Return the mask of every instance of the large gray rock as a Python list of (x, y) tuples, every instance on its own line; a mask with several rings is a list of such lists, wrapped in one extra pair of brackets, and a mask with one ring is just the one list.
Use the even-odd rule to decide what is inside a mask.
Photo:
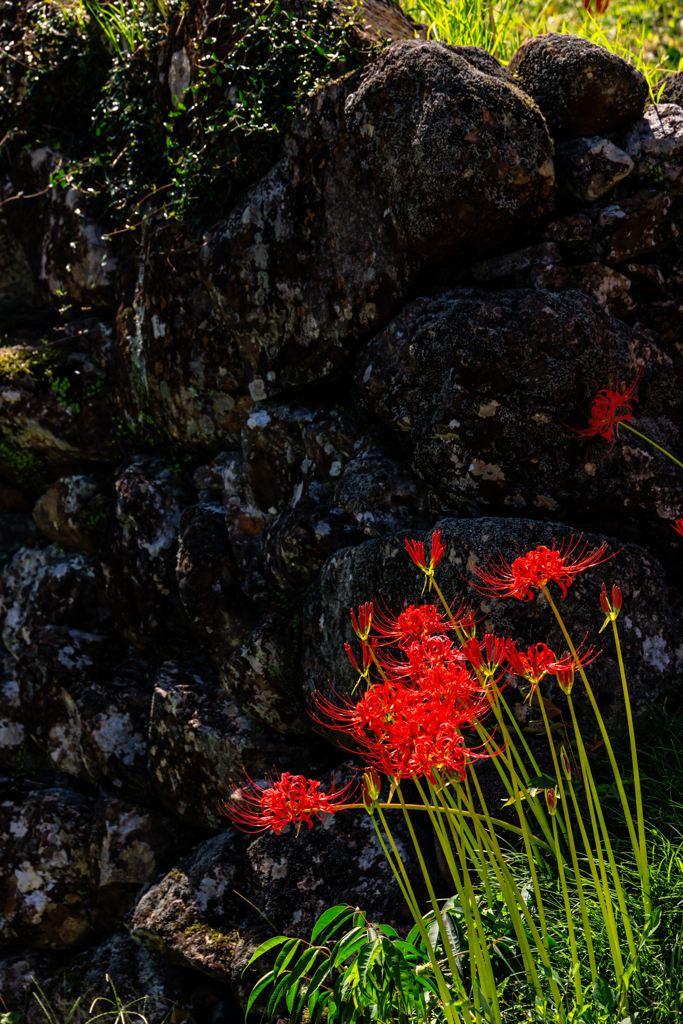
[(2, 779), (0, 783), (0, 853), (4, 872), (0, 884), (0, 952), (8, 956), (30, 947), (57, 951), (79, 949), (110, 929), (129, 910), (139, 889), (175, 861), (188, 839), (178, 836), (175, 823), (159, 811), (108, 796), (84, 793), (62, 784)]
[(673, 103), (663, 103), (649, 107), (643, 116), (618, 137), (618, 145), (626, 152), (633, 162), (635, 175), (651, 177), (656, 183), (670, 187), (679, 187), (683, 181), (683, 108)]
[(648, 96), (648, 87), (645, 77), (624, 59), (586, 39), (567, 33), (546, 33), (529, 39), (514, 54), (508, 66), (509, 80), (527, 92), (536, 102), (547, 120), (551, 134), (557, 139), (609, 134), (641, 116)]
[(100, 551), (100, 557), (105, 578), (107, 599), (115, 627), (133, 645), (144, 652), (157, 652), (163, 656), (193, 648), (194, 644), (188, 620), (179, 596), (176, 570), (180, 516), (184, 508), (194, 503), (194, 489), (163, 459), (151, 456), (137, 455), (124, 461), (117, 471), (115, 482), (115, 513), (108, 523)]
[(198, 504), (185, 509), (180, 518), (178, 551), (176, 573), (181, 600), (194, 634), (204, 652), (218, 668), (227, 655), (237, 648), (249, 634), (252, 625), (253, 615), (240, 588), (238, 571), (230, 544), (223, 506), (218, 504)]
[(44, 548), (21, 548), (6, 568), (0, 580), (0, 613), (3, 643), (16, 658), (28, 642), (32, 630), (43, 625), (65, 626), (79, 629), (96, 630), (108, 624), (109, 614), (104, 602), (104, 586), (98, 564), (85, 555), (64, 553), (54, 545)]
[(615, 522), (615, 527), (642, 531), (634, 534), (669, 546), (674, 536), (670, 524), (683, 514), (679, 475), (672, 462), (624, 430), (612, 448), (602, 437), (581, 439), (566, 427), (584, 428), (590, 404), (600, 389), (632, 380), (639, 365), (645, 370), (633, 424), (673, 453), (683, 448), (677, 424), (681, 399), (670, 361), (652, 340), (608, 315), (596, 302), (576, 292), (510, 291), (492, 294), (463, 288), (414, 300), (359, 356), (356, 389), (364, 408), (384, 426), (413, 439), (415, 468), (445, 510), (473, 508), (507, 515), (513, 512), (540, 518)]
[[(227, 373), (226, 386), (259, 401), (284, 389), (337, 374), (346, 363), (352, 347), (401, 306), (423, 267), (446, 260), (463, 266), (542, 221), (548, 213), (554, 177), (550, 139), (537, 108), (498, 76), (484, 74), (458, 53), (441, 44), (416, 41), (391, 45), (367, 68), (327, 87), (304, 105), (295, 118), (285, 157), (206, 238), (202, 259), (204, 280), (227, 325), (222, 346)], [(151, 367), (153, 343), (146, 338), (134, 351)]]
[(62, 626), (32, 628), (15, 668), (24, 721), (31, 736), (48, 757), (54, 769), (87, 781), (106, 782), (117, 792), (149, 792), (147, 761), (147, 738), (152, 690), (149, 667), (142, 659), (131, 657), (126, 645), (117, 638), (89, 633)]
[[(603, 652), (588, 672), (599, 704), (606, 717), (620, 719), (623, 709), (620, 674), (612, 640), (597, 634), (604, 620), (599, 604), (600, 583), (605, 582), (609, 593), (614, 582), (621, 587), (624, 601), (619, 628), (631, 699), (636, 713), (646, 710), (663, 697), (675, 679), (675, 649), (679, 642), (670, 617), (665, 580), (661, 566), (645, 549), (609, 541), (610, 560), (576, 576), (563, 601), (556, 586), (549, 586), (575, 643), (595, 644)], [(404, 604), (436, 601), (435, 595), (421, 597), (424, 577), (406, 554), (403, 533), (390, 537), (366, 542), (356, 548), (338, 553), (328, 560), (305, 605), (303, 630), (302, 675), (311, 708), (315, 708), (314, 695), (317, 691), (335, 703), (335, 693), (349, 698), (357, 679), (343, 646), (348, 641), (360, 653), (350, 625), (349, 609), (374, 599), (397, 615)], [(448, 549), (437, 569), (437, 581), (446, 599), (458, 607), (463, 600), (471, 603), (482, 630), (513, 638), (525, 646), (542, 641), (560, 654), (567, 646), (543, 595), (526, 603), (513, 597), (493, 598), (479, 594), (470, 584), (478, 582), (472, 567), (486, 568), (489, 561), (510, 561), (540, 545), (568, 545), (578, 538), (574, 530), (556, 523), (542, 524), (523, 519), (447, 519), (437, 523)], [(562, 706), (562, 695), (554, 679), (543, 682), (543, 692)], [(581, 712), (586, 713), (586, 701), (578, 682), (572, 694)], [(604, 538), (587, 533), (582, 540), (590, 550), (598, 546)], [(429, 534), (414, 534), (414, 538), (428, 542)], [(591, 737), (597, 727), (589, 723)]]
[(316, 759), (325, 761), (326, 751), (320, 749), (322, 744), (298, 737), (287, 738), (267, 727), (260, 726), (232, 700), (228, 700), (212, 674), (196, 665), (169, 661), (161, 665), (155, 681), (149, 737), (149, 763), (155, 792), (164, 805), (183, 821), (203, 828), (224, 829), (228, 823), (220, 808), (220, 803), (226, 799), (232, 782), (246, 769), (252, 777), (261, 777), (271, 771), (305, 772)]

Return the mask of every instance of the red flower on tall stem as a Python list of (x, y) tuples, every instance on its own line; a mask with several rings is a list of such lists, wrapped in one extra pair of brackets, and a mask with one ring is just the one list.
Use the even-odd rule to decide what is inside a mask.
[(438, 564), (446, 550), (446, 546), (441, 539), (441, 530), (437, 530), (432, 534), (431, 547), (431, 552), (429, 564), (426, 563), (424, 545), (423, 541), (416, 541), (405, 538), (405, 546), (408, 553), (411, 558), (416, 565), (425, 572), (432, 572)]
[(574, 577), (581, 572), (610, 558), (613, 554), (606, 554), (609, 546), (605, 543), (586, 553), (587, 544), (577, 552), (581, 540), (580, 536), (571, 540), (566, 549), (541, 545), (514, 560), (511, 565), (504, 559), (498, 564), (491, 562), (486, 570), (473, 566), (473, 572), (486, 586), (482, 587), (472, 584), (483, 595), (495, 597), (512, 596), (522, 600), (533, 599), (533, 589), (541, 590), (551, 582), (557, 583), (564, 597)]
[[(595, 0), (596, 8), (596, 15), (602, 15), (606, 11), (609, 6), (610, 0)], [(591, 0), (583, 0), (583, 5), (586, 10), (591, 11)]]
[(632, 421), (633, 415), (631, 403), (637, 401), (635, 394), (643, 375), (643, 368), (639, 367), (631, 384), (627, 388), (624, 384), (620, 389), (618, 382), (616, 390), (604, 389), (598, 392), (591, 405), (587, 427), (580, 429), (571, 428), (576, 435), (586, 439), (600, 435), (614, 446), (619, 423)]
[[(396, 643), (401, 647), (407, 646), (415, 641), (422, 640), (435, 635), (442, 635), (455, 627), (433, 604), (426, 604), (417, 607), (411, 604), (395, 617), (388, 613), (384, 613), (379, 610), (375, 611), (374, 624), (374, 630), (377, 636), (384, 638), (388, 642)], [(464, 605), (455, 616), (456, 620), (461, 611), (466, 610)]]
[(335, 791), (335, 782), (327, 793), (320, 791), (320, 781), (307, 779), (303, 776), (284, 773), (279, 779), (271, 780), (268, 788), (262, 788), (247, 775), (244, 785), (233, 787), (229, 803), (221, 803), (221, 809), (241, 831), (251, 832), (272, 831), (279, 834), (288, 824), (305, 822), (312, 828), (312, 816), (321, 817), (335, 813), (343, 808), (343, 801), (354, 784), (350, 782), (339, 791)]

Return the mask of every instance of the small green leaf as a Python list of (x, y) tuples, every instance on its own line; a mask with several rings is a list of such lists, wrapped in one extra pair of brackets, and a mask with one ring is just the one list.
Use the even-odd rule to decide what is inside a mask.
[(248, 1001), (246, 1011), (246, 1015), (248, 1015), (252, 1006), (258, 997), (274, 980), (274, 972), (270, 971), (259, 980), (251, 991)]
[(319, 938), (326, 934), (330, 934), (346, 920), (354, 915), (354, 910), (347, 905), (340, 905), (329, 909), (323, 913), (316, 923), (311, 934), (311, 941), (314, 942)]
[(274, 966), (275, 975), (278, 975), (284, 971), (289, 963), (293, 958), (302, 940), (293, 938), (288, 940), (277, 957)]
[(289, 940), (287, 936), (279, 936), (269, 939), (261, 944), (253, 954), (248, 963), (247, 968), (258, 958), (270, 950)]
[(609, 985), (605, 978), (598, 976), (594, 984), (592, 994), (594, 1003), (601, 1009), (608, 1013), (613, 1013), (616, 1008), (617, 1002), (617, 997), (614, 991)]

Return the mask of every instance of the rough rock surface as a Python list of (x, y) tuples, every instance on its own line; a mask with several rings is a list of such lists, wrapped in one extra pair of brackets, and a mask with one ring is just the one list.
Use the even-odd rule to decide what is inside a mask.
[[(242, 363), (236, 381), (256, 402), (294, 384), (303, 384), (337, 373), (346, 362), (350, 348), (398, 309), (423, 266), (441, 259), (479, 258), (521, 229), (528, 230), (548, 213), (553, 181), (550, 139), (537, 109), (498, 77), (484, 75), (464, 58), (438, 43), (395, 43), (368, 68), (322, 90), (302, 108), (294, 121), (286, 157), (206, 239), (202, 255), (205, 281), (227, 324), (223, 347), (239, 352)], [(309, 211), (300, 229), (298, 210)]]
[(660, 98), (661, 103), (678, 105), (683, 107), (683, 72), (678, 72), (667, 76), (665, 85)]
[(29, 640), (31, 630), (43, 625), (65, 626), (78, 629), (95, 630), (108, 624), (109, 614), (104, 602), (104, 585), (97, 563), (84, 555), (65, 553), (53, 545), (45, 548), (21, 548), (6, 569), (0, 581), (0, 615), (3, 643), (16, 658)]
[(683, 181), (683, 107), (672, 103), (664, 103), (650, 106), (641, 119), (627, 129), (619, 136), (618, 143), (631, 159), (635, 168), (635, 175), (652, 177), (658, 184), (664, 183), (668, 186), (680, 186)]
[(523, 44), (513, 56), (508, 66), (508, 77), (513, 84), (525, 90), (536, 102), (547, 120), (550, 132), (557, 140), (582, 136), (607, 135), (642, 115), (648, 95), (646, 78), (622, 58), (583, 38), (569, 34), (548, 33), (534, 37)]
[(680, 399), (669, 359), (651, 341), (610, 316), (595, 302), (575, 292), (554, 293), (519, 290), (490, 294), (467, 289), (457, 289), (416, 300), (359, 355), (356, 385), (361, 404), (384, 426), (410, 436), (415, 446), (414, 465), (444, 509), (475, 508), (556, 520), (566, 516), (574, 523), (601, 520), (640, 530), (643, 540), (658, 536), (669, 545), (672, 522), (683, 513), (679, 479), (669, 461), (624, 432), (612, 449), (604, 439), (573, 437), (568, 427), (584, 428), (590, 403), (600, 389), (614, 385), (610, 372), (629, 384), (640, 365), (645, 372), (634, 424), (672, 452), (683, 448), (679, 433)]
[(550, 265), (561, 262), (562, 256), (559, 247), (554, 242), (546, 242), (471, 265), (470, 271), (475, 281), (480, 282), (491, 281), (524, 271), (538, 265)]
[(176, 575), (179, 524), (182, 510), (193, 503), (194, 489), (161, 458), (139, 455), (127, 459), (118, 469), (115, 482), (115, 516), (108, 523), (100, 552), (108, 602), (116, 628), (132, 644), (144, 652), (157, 650), (165, 656), (174, 651), (187, 649), (193, 645), (188, 621), (180, 600)]
[(230, 790), (230, 783), (239, 778), (244, 768), (254, 777), (261, 777), (273, 771), (308, 771), (310, 765), (321, 752), (318, 745), (307, 740), (289, 740), (267, 728), (260, 727), (232, 701), (228, 700), (213, 675), (193, 664), (169, 661), (162, 665), (156, 677), (151, 715), (149, 761), (155, 792), (164, 805), (183, 821), (205, 828), (224, 829), (228, 821), (220, 811), (220, 801), (225, 800)]
[(529, 277), (529, 282), (534, 288), (554, 292), (558, 291), (577, 290), (593, 298), (610, 312), (615, 312), (616, 316), (622, 311), (623, 301), (631, 286), (630, 278), (611, 268), (598, 263), (588, 263), (570, 267), (558, 266), (532, 268)]
[(24, 249), (16, 236), (7, 223), (5, 217), (0, 214), (0, 318), (4, 326), (13, 327), (31, 325), (42, 320), (45, 312), (31, 268)]
[(596, 212), (592, 219), (592, 235), (587, 251), (592, 259), (615, 264), (665, 249), (678, 236), (678, 230), (671, 216), (671, 198), (667, 193), (651, 190), (643, 190), (631, 198), (615, 202)]
[(303, 696), (296, 672), (300, 622), (300, 610), (289, 616), (272, 612), (268, 613), (240, 648), (222, 666), (220, 674), (221, 684), (228, 698), (257, 722), (283, 733), (298, 735), (310, 733), (313, 724), (303, 708)]
[[(597, 633), (604, 619), (599, 606), (600, 583), (605, 582), (609, 593), (614, 582), (622, 588), (624, 606), (619, 628), (632, 704), (642, 712), (666, 692), (673, 682), (678, 638), (671, 622), (662, 567), (643, 549), (610, 541), (611, 560), (577, 575), (559, 607), (571, 635), (578, 644), (585, 636), (587, 645), (594, 644), (603, 651), (589, 672), (603, 714), (619, 717), (622, 706), (621, 683), (614, 647)], [(342, 696), (349, 695), (358, 679), (343, 648), (346, 641), (357, 647), (350, 624), (349, 609), (374, 598), (396, 615), (404, 604), (436, 601), (434, 595), (420, 597), (424, 578), (405, 552), (403, 534), (371, 541), (331, 557), (310, 594), (304, 610), (302, 676), (311, 708), (315, 706), (312, 697), (316, 690), (334, 701), (330, 680), (334, 680), (334, 690)], [(513, 597), (493, 598), (481, 595), (469, 585), (477, 580), (471, 566), (486, 568), (488, 562), (512, 561), (521, 554), (542, 544), (568, 546), (578, 538), (574, 530), (556, 523), (544, 524), (522, 519), (447, 519), (437, 523), (448, 549), (437, 569), (437, 580), (445, 598), (459, 606), (462, 600), (470, 601), (481, 624), (480, 629), (516, 639), (526, 645), (542, 640), (559, 653), (566, 645), (543, 595), (525, 603)], [(595, 549), (604, 538), (587, 533), (578, 548)], [(554, 680), (543, 691), (561, 702), (562, 696)], [(429, 541), (429, 534), (413, 534), (416, 539)], [(584, 703), (577, 689), (573, 695), (580, 706)], [(551, 586), (556, 601), (560, 594)]]
[(74, 321), (60, 332), (32, 333), (16, 343), (0, 346), (0, 475), (13, 484), (38, 494), (60, 475), (81, 470), (87, 463), (114, 462), (120, 458), (113, 420), (113, 408), (106, 390), (111, 342), (111, 327), (96, 320)]
[(149, 667), (141, 659), (131, 657), (124, 643), (110, 636), (87, 633), (62, 626), (47, 626), (32, 628), (15, 668), (24, 718), (31, 736), (49, 757), (55, 770), (68, 773), (86, 781), (106, 782), (117, 791), (149, 791), (147, 763), (147, 737), (152, 689)]
[(180, 517), (177, 564), (176, 572), (180, 598), (198, 643), (218, 668), (229, 653), (242, 643), (250, 631), (253, 617), (239, 585), (238, 571), (230, 544), (223, 505), (199, 504), (186, 508)]
[(589, 138), (571, 139), (557, 145), (555, 151), (555, 163), (558, 185), (566, 194), (580, 202), (592, 202), (614, 188), (617, 183), (627, 177), (633, 169), (634, 163), (630, 155), (605, 138), (596, 136)]
[(103, 474), (93, 474), (64, 477), (56, 481), (36, 503), (33, 510), (33, 517), (42, 534), (65, 551), (73, 551), (92, 556), (96, 555), (104, 525), (110, 510), (109, 478)]
[[(230, 980), (239, 999), (249, 992), (249, 976), (241, 978), (245, 948), (250, 951), (266, 929), (247, 903), (235, 896), (234, 889), (252, 901), (286, 935), (308, 937), (314, 922), (324, 909), (342, 902), (363, 907), (369, 918), (406, 930), (410, 922), (367, 813), (350, 810), (303, 829), (297, 834), (263, 835), (255, 839), (232, 830), (206, 842), (142, 895), (131, 918), (131, 935), (175, 964), (189, 966), (219, 980)], [(411, 877), (416, 879), (418, 872), (405, 827), (395, 815), (390, 825)]]

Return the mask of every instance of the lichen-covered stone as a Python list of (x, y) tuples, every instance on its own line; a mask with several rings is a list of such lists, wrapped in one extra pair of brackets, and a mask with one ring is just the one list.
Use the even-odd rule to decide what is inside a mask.
[(415, 300), (360, 354), (356, 379), (357, 393), (366, 411), (386, 427), (410, 436), (415, 446), (414, 467), (446, 510), (469, 508), (555, 520), (606, 522), (615, 530), (630, 529), (630, 538), (672, 544), (671, 523), (683, 513), (679, 479), (670, 461), (653, 449), (626, 460), (625, 445), (635, 452), (648, 447), (625, 435), (613, 446), (600, 437), (581, 439), (566, 427), (585, 428), (590, 404), (600, 389), (614, 386), (614, 375), (629, 384), (640, 365), (646, 371), (633, 424), (673, 453), (683, 448), (678, 426), (681, 398), (670, 360), (652, 341), (606, 313), (596, 302), (575, 292), (510, 291), (492, 294), (464, 288)]
[(229, 794), (231, 782), (238, 778), (245, 768), (253, 777), (262, 776), (274, 770), (301, 772), (321, 753), (318, 744), (283, 737), (270, 729), (259, 726), (232, 701), (227, 699), (214, 676), (196, 665), (169, 661), (162, 665), (156, 677), (150, 727), (150, 766), (155, 792), (164, 805), (183, 821), (205, 828), (224, 829), (227, 823), (219, 804)]
[[(439, 43), (413, 42), (392, 45), (367, 68), (325, 88), (303, 106), (295, 118), (285, 157), (244, 199), (225, 222), (210, 231), (203, 246), (202, 271), (209, 290), (225, 321), (222, 360), (240, 386), (256, 402), (294, 385), (303, 385), (335, 374), (347, 363), (350, 350), (400, 307), (424, 266), (448, 259), (460, 264), (484, 257), (491, 249), (530, 229), (548, 214), (554, 177), (549, 136), (537, 108), (499, 77), (481, 73), (461, 55)], [(235, 353), (240, 353), (241, 369), (233, 370)]]
[(117, 791), (148, 791), (147, 738), (152, 690), (149, 668), (141, 659), (131, 657), (124, 643), (109, 636), (92, 634), (61, 626), (46, 626), (32, 628), (15, 668), (24, 718), (31, 736), (50, 759), (55, 769), (88, 781), (107, 782)]
[(222, 505), (198, 504), (185, 509), (179, 520), (179, 535), (176, 573), (181, 600), (194, 634), (204, 653), (219, 667), (227, 655), (241, 644), (250, 632), (253, 617), (240, 587), (238, 571), (231, 547)]
[(92, 879), (89, 836), (94, 799), (61, 786), (34, 788), (29, 783), (3, 782), (0, 786), (0, 860), (4, 867), (0, 884), (0, 953), (11, 954), (30, 947), (58, 950), (79, 948), (95, 937), (88, 917)]
[(172, 652), (192, 649), (194, 643), (187, 618), (180, 599), (176, 577), (179, 523), (182, 510), (194, 502), (194, 489), (160, 457), (137, 455), (123, 461), (117, 472), (115, 482), (115, 513), (108, 523), (99, 553), (106, 582), (107, 599), (115, 627), (131, 644), (146, 653), (156, 651), (165, 656)]
[(666, 76), (665, 84), (660, 97), (661, 104), (674, 104), (683, 107), (683, 72), (680, 71)]
[(532, 96), (546, 118), (551, 134), (558, 139), (609, 134), (641, 116), (648, 97), (648, 87), (645, 77), (624, 59), (584, 38), (567, 33), (546, 33), (526, 40), (513, 56), (508, 66), (509, 80)]
[(65, 551), (74, 551), (89, 555), (96, 555), (105, 522), (111, 510), (109, 478), (102, 474), (89, 474), (63, 477), (56, 481), (36, 503), (33, 510), (33, 518), (44, 536)]
[(229, 699), (256, 721), (279, 732), (290, 734), (306, 734), (312, 731), (312, 722), (303, 707), (303, 695), (299, 681), (296, 663), (297, 658), (300, 623), (300, 613), (286, 615), (272, 612), (267, 614), (241, 647), (226, 660), (221, 669), (220, 676), (221, 684)]
[(555, 151), (555, 166), (559, 186), (566, 194), (580, 202), (592, 202), (611, 190), (633, 170), (634, 162), (629, 154), (616, 146), (606, 138), (595, 136), (588, 138), (581, 138), (568, 140), (557, 145)]
[(375, 536), (393, 532), (398, 529), (419, 529), (426, 525), (430, 518), (428, 499), (423, 483), (412, 470), (408, 461), (396, 458), (365, 437), (356, 443), (353, 455), (344, 468), (334, 491), (335, 505), (345, 510), (356, 522), (366, 536)]
[(620, 315), (624, 308), (624, 302), (631, 285), (630, 279), (612, 268), (599, 263), (578, 264), (572, 267), (558, 266), (533, 268), (529, 276), (529, 283), (535, 288), (552, 292), (572, 290), (580, 291), (594, 299), (610, 312)]
[[(563, 601), (552, 584), (550, 588), (575, 643), (595, 644), (602, 652), (588, 672), (600, 707), (607, 718), (623, 718), (622, 686), (614, 646), (597, 633), (604, 619), (599, 606), (599, 593), (603, 580), (610, 594), (612, 583), (621, 586), (624, 610), (618, 623), (631, 701), (637, 714), (663, 698), (675, 679), (675, 650), (679, 643), (668, 606), (667, 589), (661, 565), (644, 549), (610, 540), (611, 559), (576, 576)], [(354, 549), (337, 553), (329, 559), (305, 603), (303, 628), (302, 677), (311, 708), (315, 707), (314, 695), (317, 690), (332, 701), (351, 694), (358, 679), (343, 648), (346, 641), (359, 650), (350, 624), (349, 609), (369, 600), (381, 601), (396, 615), (404, 604), (436, 601), (434, 594), (421, 596), (424, 578), (405, 552), (403, 533), (367, 542)], [(471, 603), (482, 630), (514, 638), (523, 645), (544, 641), (559, 654), (567, 646), (544, 596), (525, 602), (512, 597), (494, 598), (481, 595), (469, 585), (477, 580), (471, 568), (485, 568), (489, 562), (511, 561), (541, 544), (569, 546), (578, 539), (575, 530), (556, 523), (544, 524), (522, 519), (446, 519), (437, 523), (448, 549), (437, 569), (437, 581), (446, 599), (458, 606), (464, 600)], [(564, 698), (554, 680), (544, 680), (543, 692), (561, 706)], [(576, 550), (596, 548), (605, 538), (587, 533)], [(577, 685), (572, 695), (584, 714), (587, 702)], [(415, 533), (415, 539), (429, 541), (429, 534)]]
[(635, 175), (652, 177), (659, 184), (665, 184), (669, 187), (680, 187), (683, 182), (683, 108), (673, 103), (663, 103), (649, 107), (641, 118), (623, 132), (618, 139), (618, 144), (628, 155), (633, 162)]
[(111, 328), (94, 319), (71, 322), (61, 333), (47, 331), (47, 343), (43, 343), (44, 334), (34, 331), (20, 341), (0, 348), (0, 476), (37, 497), (59, 476), (80, 470), (85, 463), (114, 462), (120, 458), (113, 421), (113, 409), (107, 390)]
[(85, 555), (66, 553), (52, 545), (44, 548), (21, 548), (5, 569), (0, 581), (0, 614), (3, 641), (10, 652), (17, 658), (28, 641), (31, 631), (43, 625), (65, 626), (78, 629), (97, 630), (108, 623), (109, 615), (104, 599), (104, 584), (97, 562)]

